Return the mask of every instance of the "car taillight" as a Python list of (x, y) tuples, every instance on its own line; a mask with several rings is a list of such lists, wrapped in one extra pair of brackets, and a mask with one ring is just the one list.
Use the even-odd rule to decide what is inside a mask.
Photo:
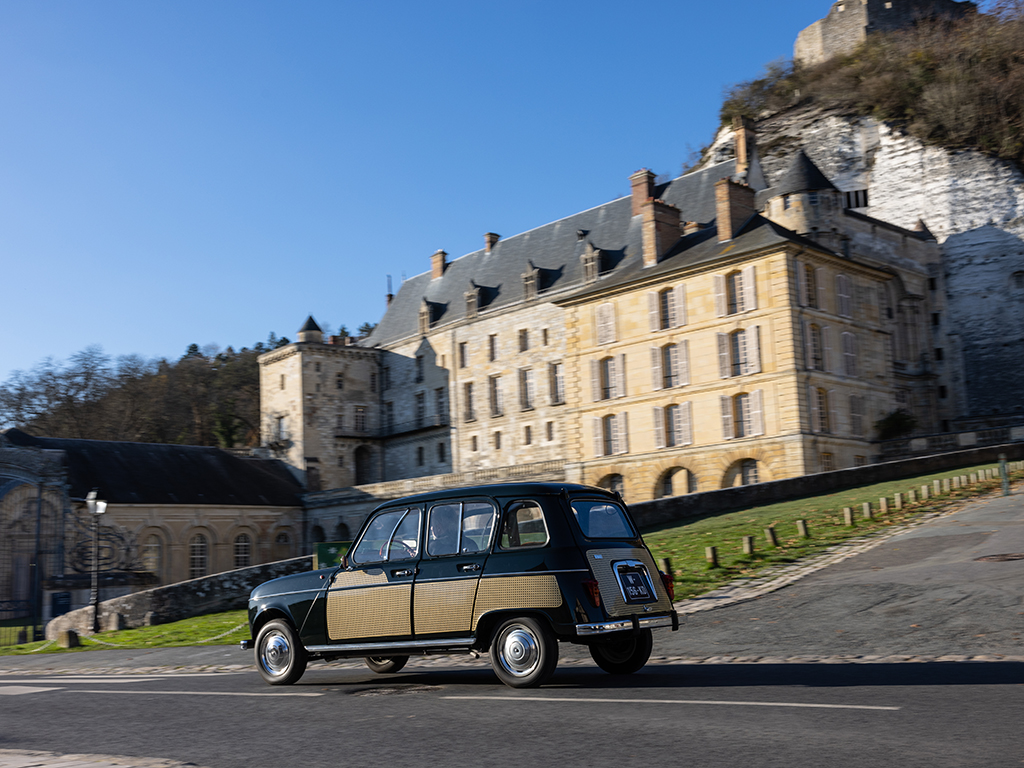
[(591, 579), (583, 581), (583, 585), (591, 604), (595, 607), (601, 607), (601, 599), (599, 585), (596, 580)]
[(672, 576), (663, 572), (659, 572), (663, 583), (668, 594), (670, 601), (674, 602), (675, 591), (674, 588), (674, 582)]

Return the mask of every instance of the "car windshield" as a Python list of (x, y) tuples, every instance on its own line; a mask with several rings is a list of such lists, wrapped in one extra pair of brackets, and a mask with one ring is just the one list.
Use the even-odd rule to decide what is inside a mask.
[(623, 509), (617, 504), (605, 501), (579, 500), (573, 500), (571, 506), (577, 523), (584, 536), (588, 538), (633, 539), (635, 535)]

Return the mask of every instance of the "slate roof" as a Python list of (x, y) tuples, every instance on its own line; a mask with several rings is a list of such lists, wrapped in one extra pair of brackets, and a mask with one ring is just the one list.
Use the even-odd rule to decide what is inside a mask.
[(805, 152), (801, 149), (794, 157), (788, 169), (775, 185), (758, 193), (756, 203), (758, 209), (763, 209), (767, 200), (784, 195), (808, 191), (822, 191), (826, 190), (839, 191), (814, 163)]
[[(524, 299), (522, 276), (532, 265), (539, 269), (539, 290), (551, 296), (583, 287), (582, 256), (589, 243), (602, 250), (602, 272), (613, 273), (630, 261), (640, 258), (642, 241), (639, 218), (633, 218), (631, 198), (627, 196), (497, 242), (489, 254), (484, 248), (449, 262), (443, 278), (432, 280), (429, 271), (406, 280), (373, 333), (362, 344), (368, 346), (384, 346), (412, 336), (417, 332), (419, 312), (424, 300), (428, 302), (434, 325), (446, 325), (465, 318), (466, 308), (465, 293), (475, 286), (479, 289), (478, 309), (482, 311), (518, 304)], [(672, 180), (655, 188), (655, 196), (679, 207), (683, 221), (711, 223), (716, 215), (714, 184), (722, 178), (733, 177), (736, 171), (735, 160), (730, 160)]]
[(299, 331), (300, 333), (305, 332), (313, 331), (314, 332), (322, 332), (322, 330), (311, 315), (310, 315), (305, 323)]
[(300, 495), (304, 490), (284, 464), (278, 460), (240, 458), (218, 448), (193, 446), (35, 437), (16, 429), (9, 429), (0, 434), (10, 445), (64, 451), (71, 498), (83, 498), (93, 487), (98, 489), (100, 498), (116, 504), (148, 504), (295, 507), (302, 506)]

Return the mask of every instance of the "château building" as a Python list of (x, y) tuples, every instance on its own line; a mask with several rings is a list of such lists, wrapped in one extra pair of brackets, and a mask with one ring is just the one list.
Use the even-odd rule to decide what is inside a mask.
[(868, 216), (801, 151), (792, 156), (788, 170), (769, 185), (762, 174), (751, 124), (736, 125), (736, 157), (660, 184), (646, 169), (630, 177), (630, 195), (509, 238), (486, 233), (483, 248), (450, 261), (443, 250), (430, 256), (429, 270), (404, 282), (370, 337), (356, 341), (324, 336), (310, 317), (297, 341), (260, 357), (264, 442), (306, 477), (308, 488), (326, 499), (355, 498), (349, 487), (396, 481), (427, 476), (498, 477), (503, 468), (616, 488), (631, 502), (855, 466), (875, 459), (876, 423), (900, 410), (912, 413), (922, 432), (938, 431), (952, 417), (944, 331), (929, 320), (944, 309), (938, 244), (924, 225), (908, 230)]

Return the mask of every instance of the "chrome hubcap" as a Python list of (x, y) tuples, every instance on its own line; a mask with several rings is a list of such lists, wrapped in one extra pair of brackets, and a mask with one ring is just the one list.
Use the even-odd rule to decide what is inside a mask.
[(518, 677), (525, 676), (535, 669), (540, 660), (540, 649), (536, 638), (527, 630), (521, 627), (514, 627), (502, 634), (499, 656), (502, 666), (511, 674)]
[(287, 669), (290, 663), (291, 651), (286, 637), (279, 633), (271, 633), (264, 641), (262, 649), (261, 658), (264, 668), (272, 674), (277, 675), (283, 674)]

